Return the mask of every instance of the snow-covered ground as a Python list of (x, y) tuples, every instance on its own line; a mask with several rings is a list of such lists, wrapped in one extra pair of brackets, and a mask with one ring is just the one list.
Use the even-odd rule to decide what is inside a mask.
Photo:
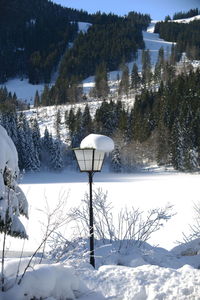
[[(94, 189), (101, 187), (104, 191), (108, 191), (108, 197), (112, 204), (115, 217), (121, 208), (126, 206), (129, 207), (139, 208), (145, 212), (152, 208), (164, 207), (168, 204), (173, 205), (173, 212), (177, 214), (164, 225), (161, 230), (153, 234), (149, 242), (153, 245), (158, 245), (169, 250), (175, 246), (177, 241), (182, 241), (183, 238), (182, 233), (188, 233), (189, 229), (188, 224), (193, 224), (194, 211), (193, 207), (200, 199), (198, 185), (199, 187), (200, 174), (184, 174), (172, 172), (148, 171), (132, 174), (116, 174), (110, 173), (105, 170), (99, 174), (95, 174), (94, 181)], [(45, 215), (44, 213), (47, 201), (52, 210), (60, 198), (66, 198), (66, 214), (71, 206), (78, 206), (83, 198), (85, 193), (88, 192), (88, 181), (87, 174), (71, 171), (69, 169), (61, 173), (40, 173), (26, 174), (23, 179), (20, 185), (28, 200), (30, 209), (29, 216), (29, 220), (25, 222), (29, 236), (29, 241), (25, 241), (25, 250), (30, 251), (34, 250), (41, 240), (42, 236), (41, 225), (41, 221), (45, 222)], [(10, 245), (10, 250), (20, 250), (23, 242), (15, 239)], [(66, 230), (67, 237), (73, 234), (70, 230), (70, 224)]]
[[(15, 295), (15, 300), (31, 299), (32, 295), (42, 296), (49, 300), (62, 299), (63, 292), (67, 295), (75, 294), (81, 300), (101, 300), (105, 299), (124, 300), (132, 300), (179, 299), (184, 300), (199, 299), (200, 291), (199, 267), (200, 255), (200, 240), (176, 247), (170, 251), (176, 244), (176, 240), (182, 240), (182, 232), (187, 233), (189, 229), (188, 224), (193, 224), (193, 205), (199, 201), (199, 174), (183, 174), (170, 171), (153, 170), (132, 174), (112, 174), (105, 169), (100, 173), (94, 175), (94, 189), (101, 187), (104, 191), (108, 190), (108, 197), (112, 204), (115, 217), (120, 209), (125, 206), (130, 207), (137, 207), (145, 212), (150, 209), (164, 206), (169, 203), (173, 205), (173, 209), (176, 215), (164, 225), (161, 230), (153, 234), (148, 243), (165, 248), (158, 248), (145, 244), (141, 249), (133, 248), (128, 254), (120, 255), (113, 250), (108, 253), (110, 246), (96, 249), (97, 260), (105, 261), (103, 266), (98, 262), (96, 271), (86, 262), (83, 255), (83, 261), (69, 261), (52, 265), (44, 260), (43, 265), (33, 267), (34, 271), (28, 271), (21, 286), (9, 291), (4, 299), (9, 300)], [(56, 206), (60, 198), (67, 199), (66, 206), (62, 212), (67, 214), (71, 206), (79, 206), (81, 201), (88, 190), (87, 175), (82, 173), (67, 170), (62, 173), (33, 173), (25, 174), (20, 186), (25, 193), (29, 203), (29, 220), (25, 222), (29, 236), (29, 241), (25, 241), (24, 249), (34, 251), (41, 241), (43, 235), (41, 223), (45, 222), (46, 200), (50, 211)], [(7, 248), (15, 250), (21, 250), (24, 241), (13, 239), (7, 244)], [(14, 275), (14, 268), (16, 268), (16, 260), (10, 259), (6, 265), (6, 273)], [(74, 232), (74, 225), (67, 224), (61, 231), (68, 239)], [(26, 265), (27, 259), (22, 261), (22, 267)], [(24, 297), (24, 292), (30, 296)]]

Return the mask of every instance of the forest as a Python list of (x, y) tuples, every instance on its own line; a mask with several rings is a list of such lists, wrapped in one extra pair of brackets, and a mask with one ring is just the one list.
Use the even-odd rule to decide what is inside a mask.
[[(184, 50), (189, 58), (197, 58), (199, 49), (199, 31), (200, 21), (195, 21), (188, 24), (180, 24), (166, 21), (157, 23), (156, 30), (162, 38), (174, 41), (169, 57), (165, 58), (164, 49), (160, 48), (155, 68), (152, 68), (149, 49), (142, 49), (142, 71), (138, 72), (138, 67), (135, 63), (130, 73), (126, 61), (136, 57), (138, 47), (145, 48), (141, 33), (150, 20), (149, 16), (131, 12), (125, 17), (97, 13), (91, 16), (87, 12), (64, 9), (48, 1), (37, 0), (41, 5), (45, 5), (61, 19), (59, 30), (62, 26), (62, 18), (68, 21), (69, 27), (73, 36), (73, 47), (66, 51), (60, 64), (60, 71), (56, 84), (50, 87), (47, 83), (41, 96), (37, 91), (34, 100), (34, 106), (37, 111), (40, 107), (55, 105), (55, 113), (54, 128), (57, 135), (53, 137), (48, 127), (41, 137), (37, 116), (28, 120), (23, 110), (30, 108), (17, 99), (16, 95), (8, 92), (6, 88), (0, 88), (0, 124), (4, 126), (16, 145), (19, 155), (19, 163), (20, 169), (39, 171), (41, 169), (60, 170), (67, 165), (73, 164), (73, 157), (72, 148), (79, 146), (81, 140), (90, 133), (97, 133), (107, 135), (113, 138), (116, 146), (109, 160), (110, 168), (116, 172), (131, 171), (146, 164), (157, 163), (158, 165), (171, 166), (180, 171), (198, 171), (200, 164), (200, 89), (199, 85), (200, 77), (200, 69), (194, 69), (189, 62), (184, 62), (180, 68), (177, 64)], [(108, 79), (108, 71), (116, 68), (121, 71), (115, 93), (111, 95)], [(95, 84), (89, 96), (84, 94), (80, 80), (91, 74), (95, 74)], [(77, 22), (79, 18), (92, 24), (86, 33), (77, 33)], [(97, 108), (95, 114), (91, 115), (87, 97), (101, 101), (101, 105)], [(75, 110), (74, 105), (69, 105), (64, 112), (59, 110), (57, 105), (78, 103), (82, 103), (81, 108)], [(6, 8), (10, 15), (25, 12), (27, 8), (22, 6), (21, 12), (13, 12), (11, 3), (16, 1), (7, 2)], [(64, 125), (67, 143), (63, 143), (60, 132)], [(31, 21), (27, 28), (34, 27), (33, 33), (36, 27), (36, 22)], [(129, 105), (125, 105), (124, 99), (135, 99)], [(33, 16), (27, 15), (25, 22), (32, 20)], [(11, 20), (7, 37), (14, 24)], [(30, 68), (38, 71), (36, 78), (42, 74), (38, 69)], [(19, 33), (23, 26), (15, 30)], [(43, 47), (49, 51), (54, 48)], [(192, 39), (186, 44), (186, 38)], [(56, 39), (51, 45), (56, 45)], [(24, 37), (21, 33), (22, 43)], [(27, 0), (23, 0), (24, 6)], [(16, 35), (18, 42), (20, 37)], [(17, 59), (18, 55), (12, 55)]]
[[(109, 15), (98, 12), (92, 15), (86, 12), (63, 7), (47, 0), (2, 0), (0, 4), (0, 83), (6, 82), (10, 78), (18, 76), (22, 78), (28, 77), (30, 83), (34, 84), (43, 83), (49, 83), (53, 74), (61, 61), (60, 74), (57, 87), (64, 85), (66, 81), (71, 83), (75, 81), (79, 80), (93, 72), (97, 66), (105, 61), (108, 69), (112, 69), (119, 64), (121, 57), (129, 58), (134, 56), (139, 47), (144, 47), (142, 36), (142, 29), (146, 28), (150, 20), (150, 16), (139, 14), (132, 12), (128, 16), (123, 18), (110, 14)], [(78, 22), (89, 22), (91, 26), (87, 34), (79, 33), (78, 28)], [(111, 41), (111, 53), (109, 46)]]
[(190, 59), (196, 59), (196, 60), (200, 59), (200, 34), (199, 36), (200, 28), (200, 20), (195, 20), (189, 23), (180, 23), (172, 22), (168, 20), (164, 22), (160, 22), (156, 23), (155, 30), (154, 32), (159, 34), (161, 38), (165, 39), (165, 40), (177, 43), (177, 50), (181, 56), (181, 53), (185, 52)]

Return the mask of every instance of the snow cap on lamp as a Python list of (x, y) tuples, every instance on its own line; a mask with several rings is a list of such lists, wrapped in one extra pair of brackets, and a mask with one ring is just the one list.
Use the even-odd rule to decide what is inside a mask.
[(80, 147), (82, 149), (87, 148), (91, 148), (95, 149), (99, 151), (106, 152), (111, 152), (114, 148), (114, 143), (112, 139), (111, 138), (104, 135), (96, 134), (90, 134), (84, 138), (81, 142)]

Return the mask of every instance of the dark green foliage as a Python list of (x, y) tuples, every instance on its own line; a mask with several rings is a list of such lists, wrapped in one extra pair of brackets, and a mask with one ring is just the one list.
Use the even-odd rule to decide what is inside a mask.
[(158, 92), (151, 92), (145, 91), (139, 96), (137, 96), (132, 114), (132, 120), (133, 132), (131, 137), (135, 140), (143, 143), (154, 136), (150, 143), (155, 143), (156, 149), (157, 162), (160, 164), (172, 163), (175, 168), (179, 170), (197, 170), (199, 166), (200, 148), (200, 140), (199, 136), (200, 128), (200, 88), (198, 83), (200, 79), (200, 72), (198, 69), (195, 73), (191, 71), (188, 75), (183, 73), (172, 81), (168, 81), (167, 86), (161, 86)]
[(13, 77), (17, 75), (21, 76), (28, 75), (30, 83), (46, 82), (47, 84), (50, 81), (51, 75), (59, 61), (60, 57), (66, 48), (67, 44), (73, 40), (77, 33), (77, 22), (69, 22), (84, 17), (86, 21), (88, 14), (79, 12), (71, 9), (64, 8), (47, 0), (8, 0), (1, 6), (0, 29), (0, 82), (6, 81), (9, 77)]
[(129, 71), (128, 66), (124, 63), (126, 62), (123, 62), (120, 67), (122, 73), (121, 78), (121, 80), (119, 84), (119, 94), (126, 94), (124, 95), (128, 96), (129, 88), (130, 85), (129, 80)]
[(176, 52), (180, 55), (176, 58), (180, 58), (180, 56), (182, 52), (186, 52), (188, 57), (192, 59), (199, 59), (200, 57), (200, 34), (199, 36), (200, 28), (200, 20), (196, 20), (189, 23), (184, 24), (186, 23), (166, 22), (160, 22), (156, 23), (155, 29), (155, 33), (159, 33), (160, 37), (168, 41), (175, 42), (177, 43), (176, 48)]
[(95, 82), (94, 95), (98, 98), (103, 98), (105, 99), (109, 92), (108, 81), (107, 74), (107, 70), (106, 65), (105, 63), (101, 63), (97, 68), (95, 76)]
[(173, 16), (173, 20), (188, 18), (190, 18), (200, 14), (200, 10), (197, 8), (195, 9), (191, 9), (187, 12), (179, 12), (174, 14)]
[(104, 62), (107, 66), (108, 70), (115, 70), (120, 64), (122, 57), (124, 57), (126, 61), (133, 59), (137, 52), (137, 48), (144, 48), (144, 44), (142, 34), (142, 29), (146, 28), (150, 20), (149, 16), (133, 13), (124, 18), (113, 15), (107, 15), (98, 13), (93, 19), (94, 25), (90, 27), (86, 33), (80, 33), (75, 41), (73, 46), (65, 55), (61, 64), (60, 71), (60, 77), (65, 78), (71, 78), (72, 75), (77, 77), (80, 80), (94, 73), (99, 65)]
[(136, 89), (138, 88), (140, 83), (141, 83), (141, 79), (138, 72), (138, 67), (136, 63), (134, 63), (133, 66), (131, 74), (131, 88)]
[(142, 53), (142, 81), (145, 86), (149, 86), (150, 83), (152, 78), (151, 65), (151, 59), (149, 49), (145, 50), (143, 50)]

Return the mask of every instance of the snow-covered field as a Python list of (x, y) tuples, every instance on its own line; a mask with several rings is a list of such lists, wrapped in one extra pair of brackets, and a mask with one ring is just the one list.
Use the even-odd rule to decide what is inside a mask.
[[(199, 188), (200, 174), (182, 174), (173, 172), (157, 171), (148, 171), (132, 174), (116, 174), (110, 173), (105, 170), (100, 173), (95, 174), (94, 181), (94, 189), (101, 187), (104, 191), (108, 191), (108, 197), (112, 204), (115, 216), (123, 206), (139, 208), (144, 212), (152, 208), (164, 207), (168, 204), (172, 204), (175, 215), (163, 227), (160, 231), (153, 234), (149, 242), (153, 245), (163, 247), (169, 250), (175, 246), (177, 241), (181, 241), (183, 237), (182, 232), (187, 233), (189, 229), (188, 225), (193, 223), (194, 212), (193, 208), (195, 203), (200, 202)], [(40, 242), (42, 237), (41, 226), (40, 222), (45, 219), (44, 214), (41, 210), (45, 210), (46, 200), (51, 208), (55, 207), (59, 197), (67, 198), (66, 211), (66, 215), (70, 207), (80, 205), (85, 193), (88, 192), (88, 181), (87, 174), (67, 170), (61, 173), (40, 173), (26, 174), (22, 180), (20, 186), (27, 197), (29, 204), (30, 216), (27, 222), (27, 230), (30, 237), (25, 243), (25, 250), (29, 251), (33, 251)], [(15, 239), (10, 246), (10, 250), (21, 250), (21, 242)], [(72, 234), (68, 228), (65, 229), (68, 236)]]
[[(98, 259), (103, 255), (105, 264), (94, 270), (85, 262), (79, 262), (75, 269), (71, 268), (75, 265), (68, 260), (65, 264), (49, 265), (49, 263), (35, 267), (35, 271), (28, 273), (21, 288), (15, 288), (7, 293), (7, 300), (11, 300), (15, 294), (15, 300), (32, 299), (21, 295), (26, 292), (42, 296), (49, 300), (62, 299), (63, 290), (67, 296), (72, 292), (82, 300), (101, 300), (105, 299), (124, 300), (131, 300), (180, 299), (184, 300), (199, 299), (200, 291), (200, 280), (198, 267), (200, 259), (200, 240), (195, 241), (191, 244), (179, 246), (173, 249), (177, 240), (182, 240), (182, 232), (187, 233), (189, 229), (188, 224), (193, 224), (193, 205), (199, 201), (199, 174), (184, 174), (155, 169), (133, 174), (117, 174), (109, 173), (105, 168), (101, 173), (95, 174), (93, 189), (101, 187), (104, 191), (108, 191), (108, 197), (112, 204), (115, 217), (123, 206), (139, 208), (144, 212), (152, 208), (163, 207), (169, 203), (173, 205), (173, 210), (176, 214), (165, 224), (161, 230), (153, 234), (148, 242), (152, 245), (166, 248), (165, 249), (144, 245), (141, 250), (133, 249), (131, 253), (120, 257), (114, 253), (107, 259), (105, 247), (103, 252), (97, 250)], [(24, 250), (34, 251), (41, 241), (43, 235), (41, 223), (45, 222), (45, 214), (47, 202), (50, 211), (56, 206), (59, 198), (68, 199), (63, 213), (67, 213), (72, 206), (79, 206), (84, 195), (88, 191), (87, 174), (66, 170), (62, 173), (33, 173), (25, 174), (20, 185), (27, 197), (29, 204), (29, 220), (25, 222), (29, 236), (29, 241), (25, 241)], [(6, 245), (13, 250), (21, 250), (24, 241), (14, 239)], [(68, 223), (61, 231), (68, 239), (75, 229)], [(16, 260), (9, 260), (6, 271), (12, 273), (16, 264)]]

